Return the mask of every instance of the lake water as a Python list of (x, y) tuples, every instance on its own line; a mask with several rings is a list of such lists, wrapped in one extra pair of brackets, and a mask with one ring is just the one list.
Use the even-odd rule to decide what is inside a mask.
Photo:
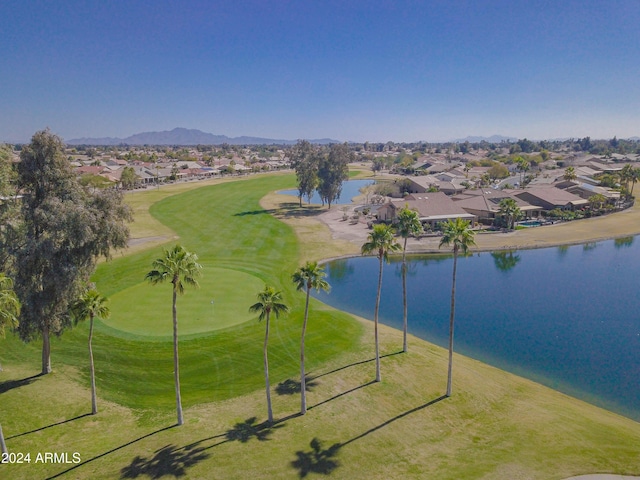
[[(332, 203), (336, 205), (343, 205), (352, 203), (353, 198), (361, 194), (359, 190), (363, 187), (374, 184), (376, 182), (369, 180), (351, 180), (343, 182), (341, 194), (338, 200)], [(288, 190), (283, 190), (278, 192), (278, 193), (295, 196), (297, 198), (299, 193), (297, 189), (292, 189)], [(310, 202), (312, 204), (321, 204), (322, 202), (318, 193), (314, 192)], [(307, 199), (303, 197), (303, 202), (307, 202)]]
[[(622, 240), (508, 253), (482, 253), (459, 259), (456, 298), (455, 347), (456, 351), (640, 421), (640, 241), (637, 237)], [(414, 335), (445, 347), (447, 343), (452, 264), (451, 256), (423, 256), (411, 258), (408, 277), (409, 329)], [(375, 257), (358, 257), (327, 263), (328, 282), (333, 286), (330, 294), (315, 295), (326, 303), (372, 320), (376, 293), (378, 261)], [(402, 291), (399, 258), (384, 268), (380, 321), (395, 328), (402, 329)]]

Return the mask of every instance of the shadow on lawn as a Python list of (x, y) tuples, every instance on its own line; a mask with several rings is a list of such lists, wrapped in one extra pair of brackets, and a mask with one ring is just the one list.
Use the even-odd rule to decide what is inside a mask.
[(42, 374), (38, 374), (30, 377), (25, 378), (17, 380), (8, 380), (0, 383), (0, 394), (4, 393), (13, 389), (28, 385), (32, 383), (36, 380), (42, 376)]
[[(314, 380), (346, 369), (354, 366), (361, 365), (366, 363), (375, 362), (375, 357), (373, 358), (356, 362), (334, 369), (334, 370), (317, 375), (309, 375), (308, 379)], [(402, 350), (397, 352), (391, 353), (380, 356), (380, 359), (393, 356), (398, 355), (404, 353)]]
[(173, 428), (178, 425), (171, 425), (142, 436), (136, 439), (121, 445), (89, 459), (75, 465), (53, 476), (47, 478), (46, 480), (51, 480), (62, 476), (67, 474), (67, 473), (95, 460), (102, 458), (108, 455), (140, 441), (147, 438), (159, 433)]
[[(301, 382), (293, 379), (287, 379), (277, 385), (275, 390), (278, 395), (293, 395), (301, 392)], [(307, 376), (305, 378), (305, 391), (310, 392), (314, 387), (318, 386), (319, 382), (314, 381), (313, 377)]]
[(186, 475), (186, 470), (200, 462), (210, 457), (210, 454), (204, 452), (205, 448), (199, 448), (188, 446), (179, 448), (173, 445), (167, 445), (155, 451), (153, 457), (148, 458), (136, 456), (130, 464), (121, 470), (121, 478), (127, 479), (136, 478), (142, 475), (147, 475), (152, 478), (157, 479), (165, 476), (182, 477)]
[(331, 474), (339, 465), (338, 461), (333, 457), (336, 457), (342, 444), (337, 443), (326, 449), (322, 449), (322, 442), (317, 438), (313, 438), (310, 443), (311, 450), (307, 451), (300, 450), (296, 452), (297, 459), (291, 462), (291, 466), (297, 470), (300, 478), (304, 478), (310, 473), (315, 473), (327, 475)]
[(29, 431), (7, 437), (6, 440), (12, 439), (44, 430), (53, 427), (61, 425), (83, 418), (91, 415), (89, 412), (84, 414), (80, 415), (73, 418), (58, 422), (42, 427)]
[[(402, 413), (348, 440), (344, 442), (334, 443), (330, 448), (322, 449), (322, 443), (318, 438), (314, 438), (310, 443), (311, 450), (305, 451), (300, 450), (295, 453), (297, 458), (289, 464), (298, 471), (298, 476), (303, 479), (310, 473), (329, 475), (340, 465), (336, 458), (340, 450), (344, 447), (370, 434), (375, 432), (392, 423), (435, 404), (447, 398), (445, 395)], [(351, 391), (361, 388), (374, 382), (355, 388)]]

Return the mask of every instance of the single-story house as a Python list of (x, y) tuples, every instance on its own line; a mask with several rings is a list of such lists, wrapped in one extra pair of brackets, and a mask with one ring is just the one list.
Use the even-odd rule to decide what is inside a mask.
[(574, 210), (588, 205), (588, 200), (584, 199), (577, 195), (555, 187), (537, 187), (516, 191), (512, 194), (532, 205), (538, 206), (548, 211), (553, 209), (570, 210)]
[(509, 198), (514, 200), (526, 218), (538, 217), (543, 209), (542, 206), (532, 205), (511, 193), (499, 190), (478, 189), (480, 190), (469, 190), (461, 194), (453, 196), (452, 200), (467, 212), (476, 216), (487, 223), (493, 222), (497, 216), (500, 209), (500, 202), (504, 199)]
[(415, 194), (406, 196), (403, 200), (395, 200), (384, 204), (379, 207), (377, 213), (379, 220), (393, 222), (397, 217), (397, 212), (406, 206), (406, 207), (417, 212), (421, 222), (432, 226), (437, 223), (457, 218), (461, 218), (475, 224), (476, 216), (467, 212), (458, 205), (449, 197), (441, 192), (430, 192), (432, 193)]

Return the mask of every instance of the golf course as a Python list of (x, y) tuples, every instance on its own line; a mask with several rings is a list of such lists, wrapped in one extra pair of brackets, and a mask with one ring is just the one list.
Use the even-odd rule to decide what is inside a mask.
[[(464, 356), (455, 355), (453, 395), (445, 399), (447, 351), (411, 336), (408, 353), (402, 353), (402, 333), (381, 325), (382, 382), (374, 382), (373, 324), (312, 300), (306, 337), (307, 415), (299, 415), (300, 338), (306, 294), (297, 291), (290, 276), (305, 262), (346, 253), (340, 243), (332, 244), (325, 227), (312, 219), (320, 208), (297, 208), (295, 200), (285, 209), (261, 207), (264, 196), (296, 185), (293, 174), (267, 174), (248, 177), (178, 184), (125, 196), (134, 213), (131, 248), (100, 264), (93, 278), (98, 290), (109, 299), (110, 318), (96, 320), (93, 342), (99, 412), (91, 416), (87, 323), (81, 323), (52, 341), (52, 374), (40, 376), (40, 342), (25, 344), (12, 334), (0, 340), (0, 421), (9, 452), (30, 454), (30, 462), (0, 465), (0, 478), (24, 479), (201, 478), (322, 478), (557, 479), (588, 473), (640, 474), (640, 424)], [(197, 289), (188, 287), (177, 300), (180, 345), (180, 376), (185, 425), (176, 426), (173, 373), (171, 284), (152, 285), (144, 279), (154, 260), (178, 243), (197, 255), (203, 271)], [(269, 366), (275, 423), (267, 424), (262, 355), (265, 325), (248, 309), (267, 284), (279, 289), (290, 313), (271, 319)], [(68, 461), (35, 461), (44, 452), (67, 454)]]

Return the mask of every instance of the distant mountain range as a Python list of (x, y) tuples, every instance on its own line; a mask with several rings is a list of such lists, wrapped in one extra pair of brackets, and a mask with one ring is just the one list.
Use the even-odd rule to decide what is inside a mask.
[[(186, 146), (199, 145), (219, 145), (223, 144), (236, 145), (268, 145), (272, 144), (283, 145), (291, 145), (297, 143), (297, 140), (272, 139), (246, 136), (230, 137), (203, 132), (197, 129), (175, 128), (170, 131), (150, 132), (138, 133), (125, 138), (104, 137), (100, 138), (83, 138), (67, 140), (66, 143), (70, 145), (102, 145), (106, 146), (125, 145), (182, 145)], [(315, 144), (342, 143), (337, 140), (325, 138), (308, 141)]]
[(473, 136), (468, 136), (462, 139), (457, 139), (453, 140), (453, 143), (463, 143), (467, 142), (472, 143), (479, 143), (483, 141), (490, 143), (500, 143), (503, 141), (515, 142), (518, 141), (518, 138), (512, 137), (508, 137), (500, 135), (493, 135), (489, 137)]

